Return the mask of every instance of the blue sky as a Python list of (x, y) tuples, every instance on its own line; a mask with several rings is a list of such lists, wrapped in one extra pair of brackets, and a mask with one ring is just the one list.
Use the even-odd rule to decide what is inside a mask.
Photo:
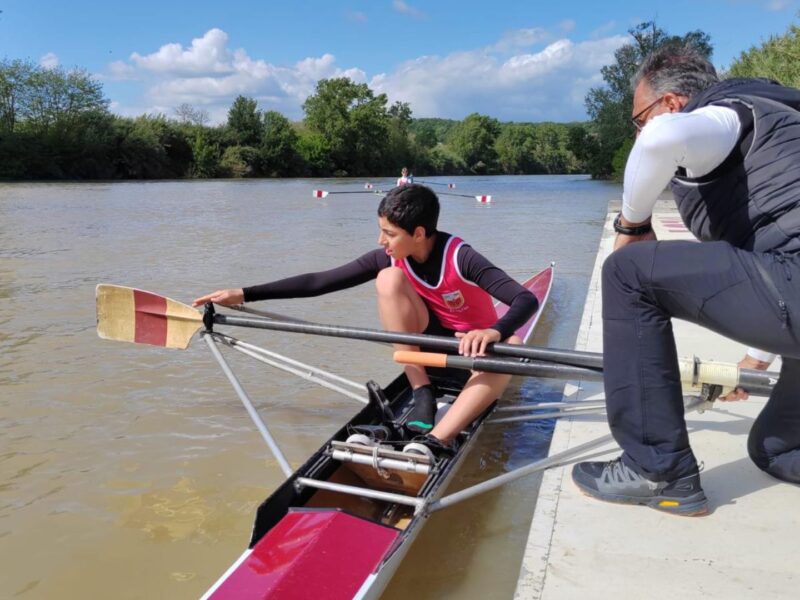
[(44, 66), (83, 67), (101, 81), (113, 111), (126, 116), (160, 112), (171, 116), (182, 102), (207, 110), (213, 122), (222, 122), (233, 99), (240, 94), (258, 99), (259, 108), (278, 110), (294, 120), (302, 117), (302, 104), (320, 78), (348, 76), (395, 100), (410, 102), (414, 116), (460, 118), (477, 111), (506, 121), (585, 120), (584, 98), (589, 87), (601, 85), (600, 67), (613, 61), (614, 50), (627, 41), (627, 29), (640, 22), (653, 19), (672, 35), (698, 29), (710, 34), (717, 68), (724, 68), (743, 51), (796, 24), (800, 0), (679, 0), (632, 3), (615, 0), (543, 2), (532, 0), (442, 0), (184, 1), (0, 0), (0, 58), (32, 60)]

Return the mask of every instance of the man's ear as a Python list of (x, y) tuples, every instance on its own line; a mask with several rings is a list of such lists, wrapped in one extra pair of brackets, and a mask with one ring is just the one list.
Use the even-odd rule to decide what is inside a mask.
[(414, 241), (419, 241), (423, 240), (427, 237), (425, 228), (422, 226), (418, 226), (414, 229), (414, 233), (413, 235)]
[(664, 95), (664, 100), (670, 112), (678, 112), (682, 110), (684, 106), (688, 103), (688, 97), (670, 92)]

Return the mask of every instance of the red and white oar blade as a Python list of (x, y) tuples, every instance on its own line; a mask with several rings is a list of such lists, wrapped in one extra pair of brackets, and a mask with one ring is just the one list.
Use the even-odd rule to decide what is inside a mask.
[(329, 193), (328, 191), (320, 190), (313, 190), (313, 197), (316, 198), (323, 198), (327, 197)]
[(493, 200), (491, 195), (478, 195), (474, 197), (476, 198), (476, 200), (480, 203), (489, 203)]
[(99, 284), (96, 289), (97, 315), (97, 331), (100, 338), (113, 340), (154, 345), (162, 347), (185, 349), (196, 331), (202, 327), (202, 314), (189, 306), (162, 296), (142, 290), (109, 284)]
[(456, 189), (456, 184), (454, 183), (447, 183), (448, 189)]
[(374, 189), (374, 184), (369, 183), (365, 183), (364, 187), (366, 190), (370, 190)]

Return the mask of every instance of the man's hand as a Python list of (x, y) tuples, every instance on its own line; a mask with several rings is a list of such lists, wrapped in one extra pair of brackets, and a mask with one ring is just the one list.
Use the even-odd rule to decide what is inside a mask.
[[(752, 357), (750, 355), (746, 354), (744, 358), (736, 365), (740, 368), (763, 370), (767, 370), (770, 365), (770, 362), (762, 361)], [(749, 393), (741, 387), (736, 387), (734, 390), (724, 396), (720, 396), (718, 399), (722, 401), (737, 401), (749, 399)]]
[(466, 356), (484, 356), (488, 343), (499, 342), (501, 339), (501, 333), (494, 329), (480, 329), (470, 331), (465, 333), (461, 332), (456, 332), (455, 336), (460, 339), (459, 354)]
[[(650, 231), (641, 235), (629, 235), (618, 233), (614, 245), (614, 251), (631, 243), (640, 241), (657, 240), (654, 230), (651, 229)], [(634, 228), (649, 224), (649, 219), (639, 223), (629, 221), (620, 213), (618, 218), (619, 220), (619, 224), (625, 227)]]
[(657, 240), (656, 233), (652, 230), (649, 232), (639, 236), (633, 236), (621, 234), (618, 233), (614, 244), (614, 250), (617, 250), (629, 244), (641, 241)]
[(238, 288), (236, 289), (228, 289), (218, 290), (214, 292), (198, 298), (193, 301), (192, 306), (195, 307), (210, 302), (225, 306), (230, 306), (244, 303), (244, 293), (242, 288)]

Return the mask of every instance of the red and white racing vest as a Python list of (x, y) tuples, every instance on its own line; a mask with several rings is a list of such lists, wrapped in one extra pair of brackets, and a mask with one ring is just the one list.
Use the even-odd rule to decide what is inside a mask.
[(474, 283), (465, 279), (459, 271), (457, 260), (458, 251), (464, 244), (463, 240), (452, 235), (445, 245), (442, 263), (442, 271), (437, 285), (433, 286), (420, 279), (409, 266), (406, 259), (398, 260), (392, 258), (392, 264), (403, 271), (415, 290), (431, 309), (444, 327), (457, 331), (465, 331), (489, 328), (497, 322), (497, 316), (492, 298), (487, 292)]

